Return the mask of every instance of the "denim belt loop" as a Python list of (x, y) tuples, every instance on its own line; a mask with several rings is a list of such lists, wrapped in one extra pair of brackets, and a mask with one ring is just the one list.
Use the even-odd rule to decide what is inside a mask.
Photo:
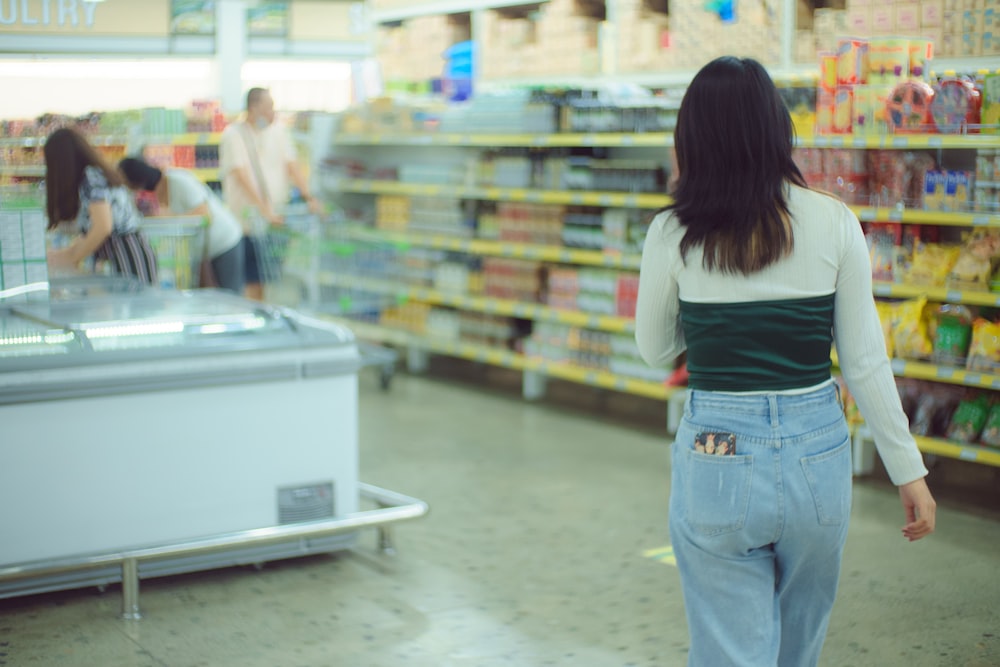
[(767, 397), (768, 399), (770, 415), (770, 423), (773, 428), (776, 428), (780, 426), (780, 418), (779, 411), (778, 396), (774, 394), (769, 394)]

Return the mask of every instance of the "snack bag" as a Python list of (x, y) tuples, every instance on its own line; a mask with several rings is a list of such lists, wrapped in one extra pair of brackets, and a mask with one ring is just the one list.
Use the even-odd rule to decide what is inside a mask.
[(967, 361), (967, 369), (975, 371), (993, 373), (1000, 372), (1000, 325), (984, 319), (977, 319), (973, 324), (972, 334)]
[(914, 251), (913, 262), (906, 276), (906, 282), (914, 284), (938, 287), (944, 286), (948, 276), (956, 262), (961, 251), (960, 246), (928, 243), (919, 243)]
[(924, 313), (927, 301), (925, 297), (905, 301), (897, 303), (893, 327), (893, 347), (897, 357), (907, 359), (926, 359), (931, 356), (933, 348), (928, 331), (927, 320)]
[(980, 440), (982, 444), (993, 447), (1000, 448), (1000, 401), (991, 406)]
[(931, 385), (923, 385), (921, 392), (917, 400), (917, 406), (913, 417), (910, 422), (910, 430), (914, 435), (929, 436), (943, 432), (948, 424), (948, 419), (952, 414), (961, 394), (957, 392), (955, 388)]
[(1000, 234), (995, 230), (982, 230), (974, 230), (969, 236), (948, 276), (948, 285), (970, 289), (988, 291), (994, 261), (1000, 254)]
[(937, 363), (961, 366), (965, 364), (971, 338), (973, 317), (971, 311), (963, 305), (943, 304), (937, 309), (937, 321), (933, 337), (934, 341), (932, 359)]
[(948, 439), (969, 443), (976, 442), (986, 423), (989, 411), (989, 398), (984, 392), (979, 394), (963, 399), (959, 404), (953, 416), (947, 432)]

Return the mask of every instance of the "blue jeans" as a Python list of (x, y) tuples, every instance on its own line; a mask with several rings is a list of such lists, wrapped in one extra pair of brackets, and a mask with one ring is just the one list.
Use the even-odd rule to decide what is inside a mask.
[[(670, 498), (670, 535), (680, 574), (691, 643), (689, 667), (808, 667), (817, 665), (836, 592), (851, 506), (852, 469), (849, 435), (836, 387), (831, 385), (802, 395), (734, 395), (691, 390), (672, 450), (672, 482)], [(697, 435), (711, 432), (735, 435), (735, 455), (713, 455), (694, 449)]]

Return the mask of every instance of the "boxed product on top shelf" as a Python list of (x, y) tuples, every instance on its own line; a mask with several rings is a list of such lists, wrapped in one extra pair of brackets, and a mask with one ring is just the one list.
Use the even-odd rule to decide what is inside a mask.
[(483, 78), (489, 79), (551, 75), (572, 75), (595, 74), (601, 71), (601, 54), (598, 43), (601, 24), (605, 17), (605, 3), (580, 0), (550, 0), (535, 11), (531, 8), (501, 9), (487, 12), (480, 41)]
[(567, 208), (563, 206), (506, 202), (500, 202), (495, 205), (495, 213), (483, 209), (478, 218), (478, 234), (480, 238), (522, 243), (546, 245), (560, 245), (564, 237), (564, 220), (567, 216)]
[(675, 63), (679, 69), (686, 70), (696, 69), (711, 59), (725, 55), (735, 55), (754, 58), (766, 65), (777, 65), (780, 61), (781, 30), (783, 10), (781, 3), (774, 0), (756, 0), (752, 2), (726, 3), (716, 3), (714, 7), (708, 8), (702, 3), (671, 3), (669, 9), (670, 28), (673, 48), (676, 52)]
[(383, 79), (389, 82), (397, 81), (408, 82), (428, 81), (442, 76), (444, 68), (444, 54), (452, 45), (470, 40), (471, 30), (469, 14), (462, 14), (413, 17), (400, 22), (380, 25), (377, 32), (376, 56), (382, 69)]

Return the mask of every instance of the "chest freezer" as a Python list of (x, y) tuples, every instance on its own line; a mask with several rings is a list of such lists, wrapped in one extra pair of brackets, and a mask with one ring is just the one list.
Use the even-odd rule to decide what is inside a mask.
[[(357, 372), (360, 362), (353, 335), (345, 328), (215, 291), (182, 292), (136, 289), (96, 284), (54, 290), (50, 302), (0, 305), (0, 507), (0, 566), (69, 558), (82, 554), (178, 542), (201, 537), (346, 515), (358, 511), (357, 410)], [(145, 577), (342, 549), (352, 545), (355, 535), (340, 536), (143, 564)], [(0, 582), (0, 597), (117, 581), (121, 572), (113, 569), (77, 573), (35, 581)]]

